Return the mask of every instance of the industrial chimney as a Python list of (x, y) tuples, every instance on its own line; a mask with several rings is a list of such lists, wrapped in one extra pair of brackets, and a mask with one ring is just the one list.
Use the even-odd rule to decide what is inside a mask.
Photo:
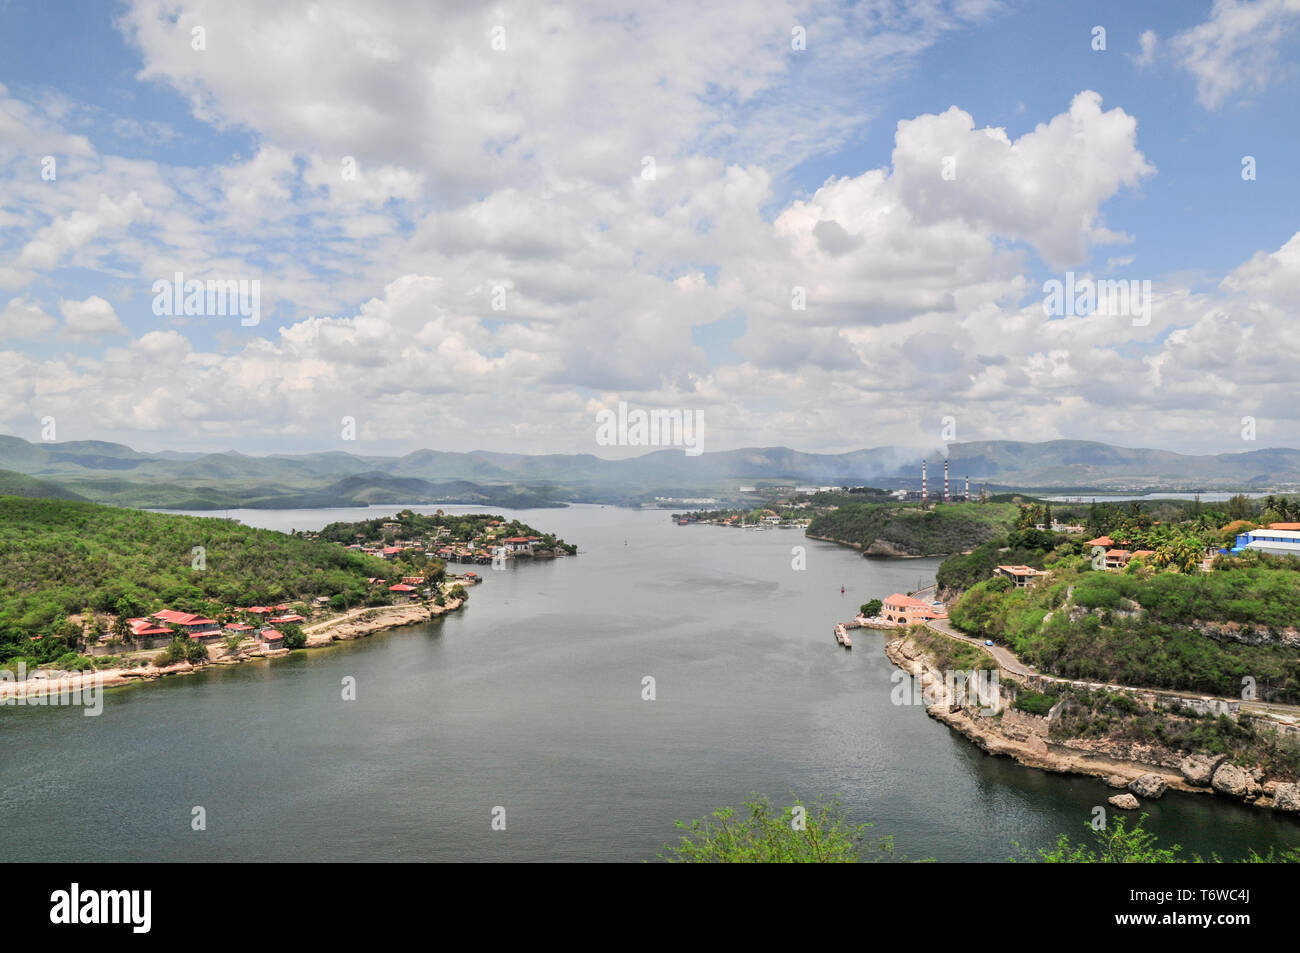
[(945, 504), (950, 503), (949, 490), (949, 463), (947, 459), (944, 460), (944, 488), (943, 497)]
[(921, 495), (921, 501), (924, 503), (927, 499), (926, 463), (923, 459), (921, 473), (922, 478)]

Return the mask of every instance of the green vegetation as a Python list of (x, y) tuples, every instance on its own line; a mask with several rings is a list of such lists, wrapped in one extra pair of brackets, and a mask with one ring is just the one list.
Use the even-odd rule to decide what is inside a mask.
[[(0, 496), (0, 660), (22, 657), (40, 663), (50, 663), (75, 646), (84, 626), (68, 618), (88, 610), (131, 617), (165, 608), (214, 614), (229, 606), (284, 603), (343, 593), (351, 605), (388, 601), (388, 594), (376, 595), (366, 578), (385, 575), (391, 568), (384, 562), (338, 546), (247, 527), (230, 520), (159, 514), (79, 502)], [(194, 548), (202, 546), (202, 561)]]
[[(1279, 629), (1300, 619), (1300, 573), (1276, 560), (1254, 558), (1252, 567), (1234, 559), (1226, 568), (1190, 576), (1147, 569), (1135, 574), (1090, 571), (1083, 559), (1059, 561), (1049, 583), (1017, 590), (1001, 579), (978, 583), (950, 609), (951, 624), (969, 634), (1005, 642), (1024, 660), (1046, 672), (1070, 678), (1110, 681), (1128, 685), (1233, 696), (1240, 694), (1245, 677), (1254, 678), (1259, 699), (1300, 703), (1300, 652), (1271, 639)], [(1239, 636), (1261, 642), (1253, 645), (1224, 636), (1225, 623)]]
[(0, 496), (11, 495), (16, 496), (40, 498), (81, 500), (83, 497), (54, 483), (9, 470), (0, 469)]
[(164, 650), (154, 657), (153, 664), (160, 667), (181, 662), (189, 662), (193, 664), (205, 661), (209, 658), (209, 652), (207, 646), (198, 641), (181, 636), (177, 636)]
[(983, 648), (939, 634), (922, 625), (911, 626), (907, 631), (907, 638), (920, 647), (931, 660), (934, 667), (943, 671), (962, 671), (993, 670), (997, 665)]
[(490, 547), (493, 540), (517, 536), (534, 536), (539, 538), (533, 549), (573, 555), (577, 553), (577, 546), (557, 538), (554, 534), (544, 533), (518, 520), (507, 520), (504, 516), (485, 513), (475, 514), (447, 514), (440, 510), (433, 514), (419, 514), (407, 509), (389, 517), (379, 517), (364, 521), (331, 523), (318, 533), (300, 534), (308, 538), (325, 540), (347, 545), (392, 546), (400, 540), (418, 540), (424, 548), (451, 546), (459, 548), (471, 542)]
[[(1020, 860), (1024, 862), (1061, 863), (1183, 863), (1189, 861), (1181, 856), (1181, 845), (1161, 847), (1156, 836), (1143, 828), (1148, 815), (1144, 814), (1129, 828), (1125, 817), (1118, 815), (1111, 824), (1098, 830), (1088, 823), (1092, 842), (1073, 842), (1064, 832), (1051, 847), (1030, 851), (1015, 843), (1021, 853)], [(1262, 856), (1252, 849), (1240, 862), (1263, 863), (1300, 863), (1300, 848), (1291, 848), (1279, 851), (1272, 847)], [(1207, 862), (1204, 858), (1194, 855), (1190, 862)], [(1208, 861), (1221, 862), (1215, 854)]]
[(818, 802), (808, 808), (797, 799), (793, 807), (778, 810), (764, 797), (754, 794), (745, 803), (749, 816), (738, 817), (735, 809), (728, 807), (717, 810), (710, 817), (686, 823), (678, 820), (676, 827), (687, 832), (678, 846), (667, 845), (662, 860), (685, 863), (854, 863), (862, 861), (864, 845), (872, 860), (895, 860), (892, 836), (864, 843), (870, 824), (853, 825), (848, 822), (837, 800)]
[(943, 589), (965, 590), (982, 581), (992, 578), (996, 565), (1026, 565), (1040, 570), (1065, 555), (1077, 555), (1083, 548), (1081, 543), (1071, 540), (1064, 534), (1057, 534), (1030, 528), (1016, 531), (983, 543), (969, 553), (952, 555), (942, 563), (936, 573), (936, 583)]
[(865, 617), (870, 618), (876, 616), (881, 612), (883, 605), (882, 600), (878, 599), (872, 599), (860, 606), (860, 614)]
[(305, 647), (306, 643), (306, 637), (302, 630), (301, 625), (290, 623), (279, 625), (277, 629), (284, 636), (283, 647), (287, 649), (297, 649)]
[(1044, 696), (1047, 706), (1063, 701), (1062, 711), (1049, 730), (1054, 741), (1101, 738), (1133, 744), (1161, 746), (1172, 751), (1183, 751), (1226, 756), (1235, 763), (1262, 767), (1271, 778), (1300, 779), (1300, 738), (1281, 733), (1265, 722), (1247, 718), (1235, 720), (1225, 715), (1198, 714), (1183, 708), (1148, 707), (1129, 693), (1087, 689), (1074, 686), (1057, 686)]
[[(683, 863), (854, 863), (866, 861), (898, 861), (892, 837), (866, 840), (870, 824), (851, 825), (836, 800), (824, 801), (805, 809), (798, 799), (793, 807), (778, 811), (767, 798), (754, 794), (745, 803), (749, 816), (739, 817), (735, 808), (722, 808), (702, 820), (675, 823), (677, 828), (687, 831), (679, 845), (667, 845), (661, 860)], [(1017, 842), (1011, 844), (1019, 853), (1011, 862), (1044, 863), (1149, 863), (1222, 862), (1218, 856), (1184, 858), (1181, 845), (1160, 846), (1157, 836), (1143, 828), (1148, 816), (1144, 814), (1130, 826), (1122, 815), (1100, 830), (1085, 822), (1091, 836), (1086, 841), (1074, 841), (1063, 832), (1051, 846), (1030, 851)], [(1262, 855), (1252, 849), (1241, 862), (1300, 863), (1300, 848), (1272, 849)]]
[(938, 504), (923, 508), (920, 504), (898, 503), (850, 503), (815, 517), (807, 531), (808, 535), (859, 546), (867, 554), (920, 556), (964, 552), (1006, 534), (1015, 524), (1020, 511), (1014, 504), (982, 503)]
[(1054, 696), (1029, 690), (1019, 690), (1013, 704), (1014, 708), (1036, 715), (1047, 715), (1058, 699)]

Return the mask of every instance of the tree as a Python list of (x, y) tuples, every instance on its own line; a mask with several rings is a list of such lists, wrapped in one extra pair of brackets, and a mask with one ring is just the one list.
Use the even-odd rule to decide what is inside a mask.
[(883, 605), (881, 599), (873, 599), (860, 606), (860, 614), (865, 617), (869, 618), (878, 615), (881, 610)]
[(1126, 827), (1126, 817), (1117, 817), (1113, 823), (1099, 830), (1092, 830), (1092, 844), (1072, 842), (1064, 832), (1051, 848), (1041, 848), (1035, 853), (1028, 852), (1017, 843), (1016, 847), (1021, 849), (1022, 859), (1029, 862), (1060, 863), (1165, 863), (1184, 862), (1178, 855), (1182, 847), (1158, 848), (1156, 836), (1142, 828), (1148, 816), (1144, 813), (1131, 828)]
[(290, 623), (279, 626), (279, 630), (284, 637), (284, 647), (287, 649), (297, 649), (305, 647), (306, 643), (306, 637), (299, 625)]
[(672, 862), (695, 863), (852, 863), (861, 861), (864, 846), (879, 860), (893, 860), (893, 837), (885, 837), (864, 845), (865, 836), (870, 824), (850, 825), (836, 799), (818, 802), (808, 808), (797, 798), (793, 807), (777, 810), (768, 799), (755, 793), (745, 803), (749, 815), (740, 817), (732, 807), (722, 808), (706, 818), (689, 822), (678, 821), (675, 826), (685, 832), (679, 845), (666, 845), (662, 859)]
[(111, 627), (112, 636), (117, 639), (123, 642), (127, 642), (132, 641), (132, 631), (127, 619), (124, 615), (119, 614), (115, 617)]
[(1230, 520), (1241, 520), (1248, 519), (1252, 515), (1253, 509), (1248, 498), (1241, 494), (1236, 494), (1227, 501), (1227, 510)]

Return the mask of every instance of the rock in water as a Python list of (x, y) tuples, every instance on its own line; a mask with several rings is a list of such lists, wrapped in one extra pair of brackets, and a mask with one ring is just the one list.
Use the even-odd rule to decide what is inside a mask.
[(1167, 781), (1159, 775), (1153, 773), (1149, 773), (1140, 776), (1128, 785), (1128, 789), (1139, 797), (1149, 799), (1160, 799), (1168, 787)]
[(1214, 773), (1212, 780), (1212, 785), (1215, 790), (1230, 796), (1246, 798), (1258, 794), (1259, 786), (1250, 773), (1244, 769), (1226, 761)]
[(1300, 812), (1300, 783), (1285, 783), (1278, 785), (1274, 794), (1274, 810), (1288, 812)]
[(1116, 774), (1108, 777), (1106, 780), (1106, 784), (1112, 788), (1122, 789), (1128, 787), (1128, 779), (1123, 775)]
[(1183, 776), (1191, 785), (1206, 787), (1210, 786), (1215, 772), (1226, 759), (1226, 755), (1215, 756), (1199, 754), (1193, 754), (1183, 759), (1179, 767)]
[(1136, 810), (1140, 805), (1138, 799), (1131, 794), (1126, 793), (1113, 796), (1109, 799), (1109, 803), (1115, 807), (1122, 810)]

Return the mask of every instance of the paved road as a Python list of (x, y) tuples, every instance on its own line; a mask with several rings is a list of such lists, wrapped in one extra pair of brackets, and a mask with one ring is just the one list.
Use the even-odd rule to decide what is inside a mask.
[(980, 647), (994, 658), (1002, 668), (1014, 675), (1025, 676), (1038, 673), (1033, 667), (1024, 665), (1010, 650), (1000, 646), (986, 646), (983, 641), (956, 631), (947, 620), (931, 620), (926, 623), (927, 627), (943, 635)]
[[(1256, 701), (1247, 702), (1238, 697), (1230, 697), (1188, 693), (1165, 689), (1143, 688), (1106, 683), (1106, 687), (1113, 690), (1142, 691), (1154, 691), (1193, 700), (1209, 699), (1240, 704), (1240, 711), (1258, 715), (1269, 716), (1292, 723), (1300, 722), (1300, 705), (1294, 705)], [(928, 628), (943, 635), (978, 646), (991, 655), (1005, 671), (1021, 677), (1034, 675), (1060, 682), (1087, 681), (1066, 679), (1040, 673), (1034, 668), (1023, 663), (1007, 648), (1000, 646), (985, 646), (982, 640), (965, 635), (955, 630), (947, 620), (931, 620), (926, 623)]]

